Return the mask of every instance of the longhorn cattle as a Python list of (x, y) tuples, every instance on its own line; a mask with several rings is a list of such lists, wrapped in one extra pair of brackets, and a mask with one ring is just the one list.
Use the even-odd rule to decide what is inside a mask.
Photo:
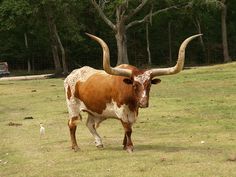
[(95, 145), (100, 148), (103, 147), (102, 139), (97, 132), (96, 129), (100, 123), (108, 118), (114, 118), (119, 120), (123, 126), (125, 132), (123, 142), (123, 149), (129, 152), (133, 152), (133, 144), (131, 138), (132, 130), (132, 126), (137, 119), (139, 108), (146, 108), (149, 104), (149, 93), (152, 84), (157, 84), (161, 82), (156, 76), (175, 74), (181, 71), (184, 65), (185, 53), (185, 49), (188, 43), (193, 39), (201, 35), (202, 34), (195, 35), (188, 38), (181, 44), (177, 63), (174, 67), (166, 68), (157, 68), (145, 70), (137, 68), (133, 66), (125, 64), (115, 67), (110, 67), (110, 58), (109, 49), (106, 43), (102, 39), (90, 34), (86, 34), (89, 36), (100, 44), (103, 50), (103, 66), (104, 70), (97, 70), (87, 66), (75, 70), (65, 79), (64, 84), (66, 94), (66, 98), (69, 115), (68, 125), (69, 127), (72, 145), (72, 149), (76, 152), (79, 148), (76, 139), (76, 128), (78, 123), (82, 118), (79, 112), (83, 111), (88, 113), (87, 123), (86, 124), (89, 130), (95, 139)]

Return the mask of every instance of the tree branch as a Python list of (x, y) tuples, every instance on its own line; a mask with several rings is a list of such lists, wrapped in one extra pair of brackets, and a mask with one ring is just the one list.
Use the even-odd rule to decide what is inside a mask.
[(122, 10), (123, 12), (122, 16), (124, 16), (125, 13), (128, 8), (128, 4), (129, 0), (125, 0), (121, 5)]
[(155, 13), (150, 13), (146, 15), (143, 19), (139, 20), (136, 20), (131, 22), (127, 25), (126, 26), (126, 30), (135, 25), (140, 24), (144, 22), (149, 18), (159, 14), (163, 12), (165, 12), (172, 9), (177, 9), (178, 7), (176, 4), (175, 6), (171, 6), (160, 10), (153, 12)]
[(141, 5), (140, 3), (138, 7), (135, 7), (137, 8), (132, 11), (131, 12), (131, 13), (127, 15), (127, 20), (131, 19), (134, 15), (138, 13), (146, 4), (148, 1), (149, 0), (142, 0)]
[(114, 24), (109, 20), (100, 7), (97, 3), (96, 0), (92, 0), (90, 1), (97, 11), (106, 24), (111, 28), (113, 29), (111, 30), (115, 30), (116, 28)]

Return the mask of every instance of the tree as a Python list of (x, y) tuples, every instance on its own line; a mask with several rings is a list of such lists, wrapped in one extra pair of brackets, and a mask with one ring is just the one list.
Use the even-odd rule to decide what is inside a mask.
[[(124, 59), (135, 65), (142, 65), (148, 63), (148, 56), (150, 56), (149, 63), (156, 65), (171, 65), (177, 53), (178, 46), (183, 39), (190, 35), (197, 33), (203, 33), (204, 37), (198, 41), (199, 45), (189, 50), (186, 63), (196, 64), (211, 63), (216, 63), (229, 60), (223, 58), (235, 59), (236, 53), (233, 47), (236, 40), (236, 23), (234, 19), (236, 18), (236, 1), (208, 0), (112, 0), (95, 0), (91, 5), (90, 1), (62, 0), (2, 0), (0, 4), (0, 59), (8, 62), (11, 70), (17, 69), (30, 70), (54, 69), (56, 73), (63, 73), (63, 62), (64, 60), (64, 71), (67, 63), (69, 69), (72, 69), (87, 65), (99, 68), (101, 63), (99, 56), (100, 50), (94, 42), (88, 40), (84, 33), (87, 32), (98, 35), (108, 42), (111, 50), (111, 62), (120, 64), (125, 63)], [(122, 54), (118, 63), (117, 61), (117, 53), (118, 49)], [(225, 57), (223, 50), (228, 52)], [(98, 9), (90, 7), (95, 5)], [(100, 17), (97, 13), (101, 11)], [(103, 14), (106, 17), (100, 18)], [(104, 19), (108, 19), (105, 24)], [(122, 46), (119, 50), (117, 46)]]
[[(28, 34), (32, 29), (33, 23), (35, 23), (35, 21), (39, 20), (39, 18), (35, 18), (34, 14), (38, 14), (42, 11), (40, 11), (40, 8), (42, 4), (46, 7), (47, 21), (49, 25), (49, 29), (51, 36), (50, 34), (52, 41), (53, 55), (56, 73), (58, 73), (62, 71), (61, 66), (59, 59), (60, 58), (55, 56), (57, 55), (58, 56), (59, 49), (61, 51), (61, 55), (63, 67), (63, 71), (65, 74), (68, 73), (68, 69), (66, 65), (65, 58), (65, 52), (62, 43), (58, 34), (51, 7), (51, 2), (49, 1), (45, 1), (43, 0), (39, 2), (33, 2), (25, 0), (16, 1), (14, 0), (8, 0), (10, 1), (5, 0), (1, 5), (0, 10), (0, 16), (4, 18), (0, 21), (2, 31), (3, 30), (11, 30), (15, 28), (20, 28), (16, 26), (18, 25), (21, 26), (23, 30), (22, 34), (24, 41), (21, 42), (25, 45), (25, 52), (27, 60), (28, 72), (32, 71), (31, 70), (31, 68), (30, 55), (29, 57), (30, 50)], [(33, 18), (33, 20), (30, 19)], [(10, 18), (9, 16), (10, 13)]]
[(148, 64), (151, 65), (152, 63), (151, 54), (150, 49), (149, 34), (149, 24), (150, 23), (146, 22), (146, 40), (147, 46), (148, 60)]
[[(68, 73), (68, 69), (66, 61), (66, 56), (64, 47), (61, 41), (61, 39), (58, 33), (57, 26), (55, 20), (55, 14), (54, 10), (56, 9), (58, 4), (55, 3), (55, 2), (48, 0), (50, 1), (43, 1), (43, 5), (46, 16), (49, 29), (49, 33), (51, 41), (51, 44), (54, 62), (55, 66), (56, 74), (60, 74), (63, 70), (63, 74), (67, 75)], [(61, 65), (60, 61), (62, 62), (62, 67)]]
[(11, 0), (5, 0), (1, 3), (0, 10), (0, 31), (10, 31), (16, 29), (18, 25), (19, 27), (17, 28), (21, 28), (21, 35), (24, 36), (24, 41), (22, 41), (22, 47), (25, 43), (25, 52), (27, 60), (28, 71), (30, 74), (31, 70), (31, 66), (29, 54), (28, 37), (27, 39), (28, 27), (29, 25), (30, 27), (29, 20), (28, 23), (20, 23), (20, 21), (26, 21), (27, 18), (31, 18), (30, 17), (32, 13), (32, 10), (29, 4), (26, 0), (21, 0), (17, 1)]
[(149, 1), (150, 0), (141, 0), (139, 4), (136, 2), (128, 0), (122, 0), (124, 1), (116, 0), (115, 2), (111, 3), (109, 8), (114, 8), (116, 13), (115, 12), (116, 20), (114, 24), (111, 19), (109, 19), (104, 10), (106, 3), (110, 3), (105, 0), (100, 0), (99, 3), (95, 0), (91, 0), (91, 2), (95, 9), (96, 9), (100, 16), (103, 20), (112, 30), (115, 34), (115, 36), (117, 44), (118, 57), (117, 61), (117, 65), (124, 63), (129, 63), (127, 51), (127, 30), (128, 30), (132, 27), (138, 24), (144, 23), (146, 21), (151, 17), (152, 17), (162, 12), (164, 12), (168, 10), (177, 8), (177, 5), (176, 5), (159, 10), (154, 11), (153, 13), (149, 13), (137, 20), (132, 20), (144, 7)]
[(68, 55), (66, 55), (66, 52), (70, 49), (67, 49), (64, 45), (65, 43), (70, 42), (77, 42), (81, 40), (81, 38), (79, 34), (78, 35), (78, 30), (83, 26), (82, 24), (78, 25), (77, 17), (80, 16), (81, 10), (85, 5), (86, 3), (82, 1), (66, 0), (42, 0), (43, 9), (46, 15), (46, 17), (49, 29), (49, 35), (50, 35), (52, 51), (55, 65), (58, 69), (57, 68), (57, 73), (60, 73), (60, 70), (63, 70), (64, 75), (68, 74), (68, 67), (67, 60)]
[(227, 25), (226, 21), (227, 17), (227, 7), (226, 0), (220, 0), (221, 8), (221, 21), (222, 37), (222, 42), (223, 50), (224, 62), (228, 62), (232, 61), (232, 60), (229, 55), (228, 46), (227, 31)]
[[(227, 0), (202, 0), (198, 1), (194, 0), (193, 2), (195, 3), (197, 8), (193, 8), (194, 18), (195, 24), (197, 28), (198, 31), (201, 32), (200, 17), (201, 19), (202, 14), (205, 14), (205, 12), (203, 12), (199, 6), (209, 6), (215, 10), (216, 10), (220, 9), (221, 13), (221, 28), (222, 42), (223, 52), (224, 62), (227, 62), (232, 61), (232, 60), (229, 55), (228, 43), (227, 34), (227, 25), (226, 21), (227, 17)], [(201, 37), (200, 39), (201, 45), (203, 49), (204, 53), (205, 51), (205, 46)], [(209, 59), (208, 60), (209, 62)]]
[[(55, 22), (52, 11), (52, 7), (49, 5), (45, 5), (45, 11), (44, 9), (46, 15), (48, 27), (49, 29), (49, 33), (51, 44), (52, 51), (53, 57), (55, 68), (55, 72), (56, 74), (60, 74), (62, 71), (62, 67), (60, 62), (59, 51), (60, 50), (59, 45), (60, 38), (58, 34), (57, 28)], [(62, 53), (63, 58), (65, 54), (66, 53)], [(64, 49), (61, 50), (64, 51)]]

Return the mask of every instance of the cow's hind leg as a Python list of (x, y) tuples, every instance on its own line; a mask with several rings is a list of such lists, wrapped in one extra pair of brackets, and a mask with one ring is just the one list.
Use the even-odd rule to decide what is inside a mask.
[(88, 114), (88, 117), (86, 125), (91, 133), (94, 137), (95, 139), (95, 143), (96, 147), (101, 148), (103, 148), (103, 145), (101, 137), (99, 135), (96, 130), (95, 123), (95, 117), (90, 114)]
[(76, 139), (76, 130), (78, 122), (81, 118), (80, 114), (79, 116), (73, 117), (68, 121), (68, 125), (70, 132), (71, 139), (72, 145), (72, 150), (73, 148), (75, 152), (79, 150), (79, 149)]
[(130, 153), (133, 151), (133, 144), (131, 139), (132, 129), (132, 124), (121, 121), (122, 124), (124, 128), (125, 132), (123, 143), (124, 146), (123, 149)]

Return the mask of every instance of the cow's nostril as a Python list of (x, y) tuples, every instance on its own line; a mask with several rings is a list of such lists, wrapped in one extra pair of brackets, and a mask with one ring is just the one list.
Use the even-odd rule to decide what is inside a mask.
[(147, 105), (149, 105), (147, 100), (145, 98), (143, 101), (142, 99), (139, 103), (139, 107), (141, 108), (145, 108), (149, 106)]

